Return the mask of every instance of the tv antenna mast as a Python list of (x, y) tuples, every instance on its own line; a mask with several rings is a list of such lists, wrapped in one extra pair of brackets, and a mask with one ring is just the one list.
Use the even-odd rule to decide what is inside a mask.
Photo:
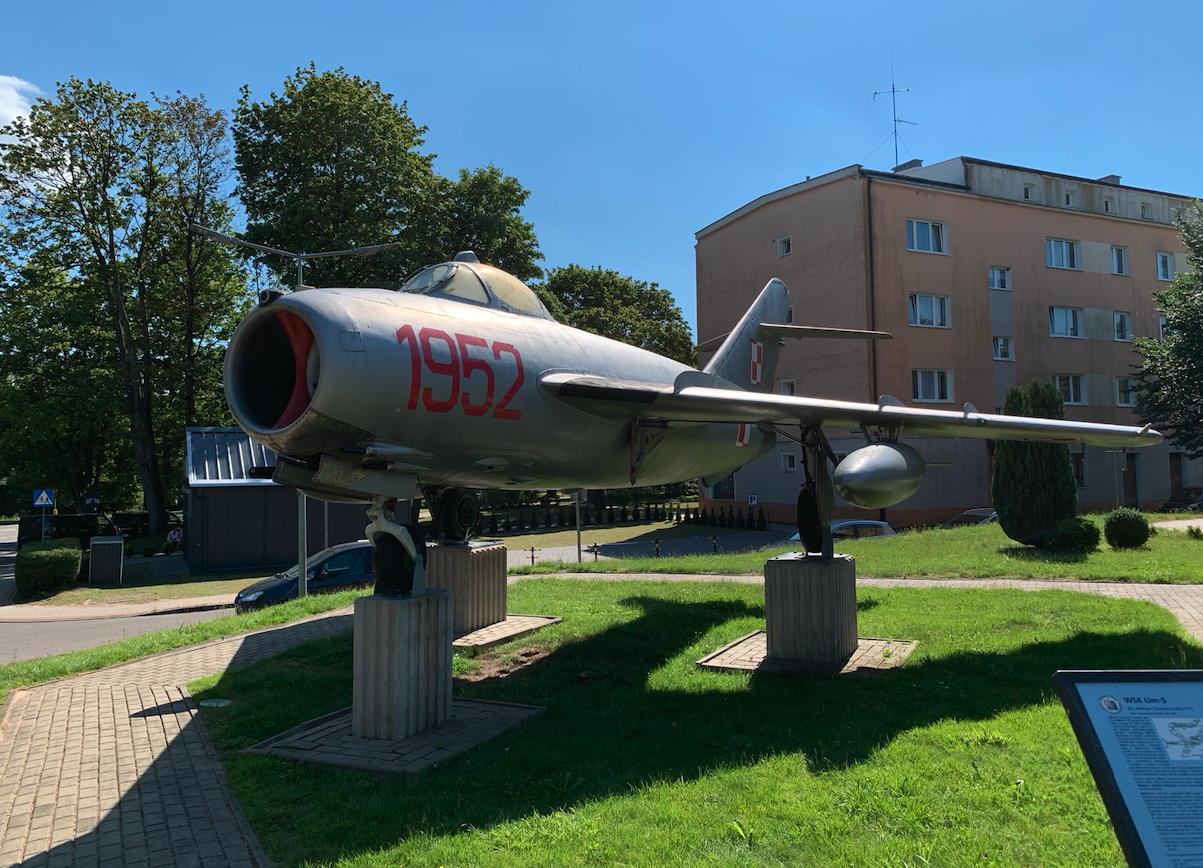
[(912, 88), (900, 89), (896, 88), (894, 80), (894, 71), (891, 63), (891, 89), (888, 91), (873, 92), (872, 97), (875, 103), (877, 96), (886, 94), (890, 94), (892, 99), (893, 131), (895, 157), (894, 166), (900, 165), (898, 150), (899, 137), (897, 128), (899, 123), (914, 125), (918, 125), (917, 123), (908, 121), (898, 117), (896, 98), (897, 94), (901, 93), (910, 92)]

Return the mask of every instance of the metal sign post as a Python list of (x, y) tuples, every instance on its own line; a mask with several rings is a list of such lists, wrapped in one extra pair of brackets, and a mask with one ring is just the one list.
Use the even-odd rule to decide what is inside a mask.
[(40, 507), (42, 511), (41, 516), (41, 538), (44, 542), (46, 538), (46, 518), (47, 514), (46, 509), (54, 507), (55, 499), (55, 490), (46, 489), (44, 490), (35, 490), (33, 500), (34, 507)]

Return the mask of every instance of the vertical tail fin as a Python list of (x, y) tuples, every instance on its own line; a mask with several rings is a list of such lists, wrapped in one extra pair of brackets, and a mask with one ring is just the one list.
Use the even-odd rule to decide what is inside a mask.
[(766, 334), (761, 328), (762, 323), (785, 324), (790, 306), (789, 291), (781, 281), (774, 277), (765, 287), (704, 368), (705, 373), (716, 375), (748, 391), (766, 392), (772, 389), (782, 340), (779, 336)]

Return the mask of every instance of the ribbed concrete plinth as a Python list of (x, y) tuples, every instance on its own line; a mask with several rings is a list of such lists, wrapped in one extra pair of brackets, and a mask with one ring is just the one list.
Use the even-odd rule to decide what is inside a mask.
[(355, 737), (399, 741), (447, 719), (451, 713), (452, 691), (452, 624), (453, 604), (451, 592), (439, 589), (414, 597), (373, 595), (357, 598), (354, 607), (353, 698), (352, 731)]
[(765, 608), (768, 657), (839, 669), (851, 659), (858, 648), (854, 558), (837, 554), (831, 562), (791, 552), (771, 559), (765, 563)]
[(499, 544), (486, 545), (444, 545), (428, 547), (425, 570), (427, 587), (451, 589), (454, 597), (454, 632), (457, 637), (506, 620), (507, 598), (507, 563), (506, 546)]

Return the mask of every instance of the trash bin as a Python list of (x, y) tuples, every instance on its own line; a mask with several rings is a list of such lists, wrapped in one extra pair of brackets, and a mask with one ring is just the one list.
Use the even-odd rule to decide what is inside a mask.
[(89, 584), (118, 584), (122, 583), (124, 548), (124, 537), (119, 536), (95, 536), (90, 539), (89, 574)]

